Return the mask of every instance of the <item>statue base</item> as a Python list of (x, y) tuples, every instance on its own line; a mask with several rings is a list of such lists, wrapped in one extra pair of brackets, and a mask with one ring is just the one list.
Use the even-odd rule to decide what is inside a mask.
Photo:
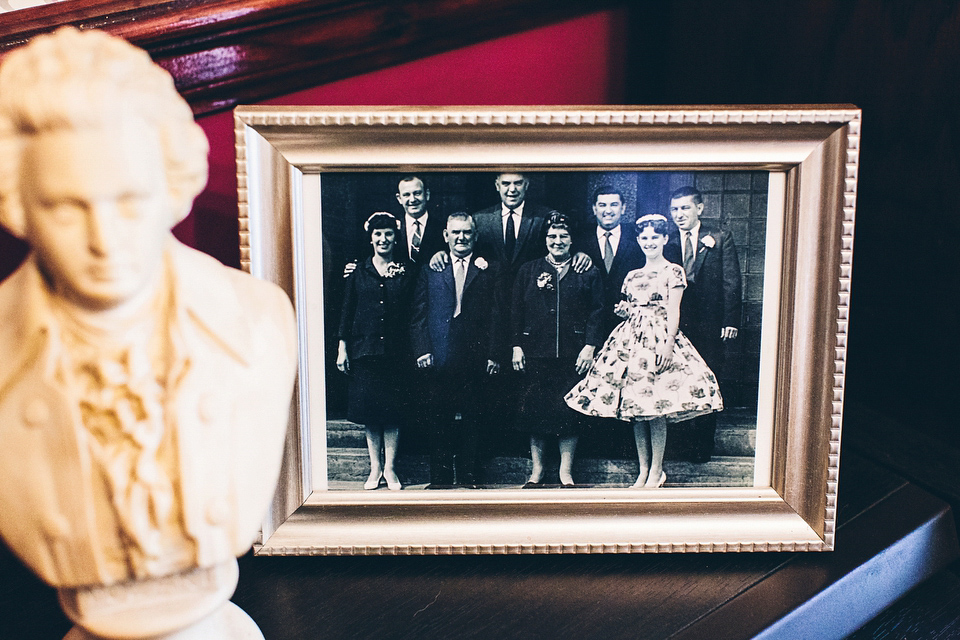
[[(150, 640), (264, 640), (264, 637), (256, 623), (241, 609), (233, 603), (229, 601), (218, 610), (206, 618), (191, 626), (169, 634), (154, 636), (148, 636)], [(79, 627), (74, 627), (64, 638), (64, 640), (104, 640), (104, 636), (98, 636), (92, 635)], [(143, 638), (137, 635), (138, 640)]]
[(236, 559), (231, 560), (213, 567), (197, 569), (164, 577), (112, 585), (59, 590), (59, 599), (63, 610), (76, 625), (63, 640), (262, 640), (263, 636), (255, 622), (229, 599), (235, 590), (239, 574)]

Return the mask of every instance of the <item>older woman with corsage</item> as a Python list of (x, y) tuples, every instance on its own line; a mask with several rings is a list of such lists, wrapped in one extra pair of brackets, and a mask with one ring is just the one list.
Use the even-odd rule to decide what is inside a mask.
[(580, 274), (571, 268), (571, 233), (568, 218), (556, 212), (549, 217), (546, 229), (547, 256), (522, 264), (514, 283), (511, 314), (512, 334), (512, 363), (514, 370), (524, 373), (516, 428), (530, 435), (532, 470), (528, 484), (541, 484), (544, 472), (544, 450), (547, 437), (558, 438), (560, 453), (559, 479), (563, 486), (573, 486), (572, 469), (579, 432), (580, 417), (564, 403), (563, 396), (592, 366), (595, 349), (602, 340), (603, 285), (598, 268), (592, 267)]
[(363, 225), (374, 253), (347, 276), (340, 324), (337, 366), (340, 371), (351, 375), (347, 419), (365, 426), (366, 439), (370, 460), (370, 473), (364, 485), (367, 490), (378, 489), (382, 478), (390, 490), (400, 490), (402, 486), (395, 469), (400, 424), (404, 400), (402, 392), (403, 359), (407, 351), (409, 305), (414, 281), (409, 268), (401, 259), (394, 259), (400, 222), (391, 213), (379, 212), (371, 215)]

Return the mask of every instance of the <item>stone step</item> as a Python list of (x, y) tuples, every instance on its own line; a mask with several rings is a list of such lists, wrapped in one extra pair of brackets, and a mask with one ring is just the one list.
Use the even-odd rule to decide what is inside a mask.
[[(714, 456), (710, 462), (699, 464), (677, 461), (665, 461), (664, 466), (668, 477), (667, 486), (751, 486), (753, 482), (754, 458), (744, 456)], [(629, 486), (635, 481), (638, 471), (637, 461), (582, 458), (575, 460), (573, 476), (579, 486)], [(369, 472), (369, 459), (365, 449), (351, 448), (328, 449), (328, 471), (331, 487), (360, 489)], [(482, 463), (479, 481), (484, 484), (499, 486), (522, 486), (530, 475), (531, 464), (529, 458), (511, 457), (495, 457)], [(429, 458), (425, 455), (399, 455), (397, 462), (397, 473), (405, 487), (425, 485), (429, 482)], [(552, 468), (547, 466), (546, 478), (556, 477), (555, 462)]]
[(724, 426), (718, 425), (715, 437), (715, 455), (719, 456), (740, 457), (753, 457), (756, 451), (756, 427), (730, 426)]
[(354, 447), (365, 447), (366, 444), (363, 426), (344, 419), (328, 419), (326, 423), (327, 446), (331, 448)]
[[(755, 413), (745, 409), (732, 409), (719, 413), (718, 420), (715, 455), (737, 457), (754, 455), (756, 442)], [(364, 427), (344, 419), (327, 420), (327, 446), (331, 448), (366, 448)]]

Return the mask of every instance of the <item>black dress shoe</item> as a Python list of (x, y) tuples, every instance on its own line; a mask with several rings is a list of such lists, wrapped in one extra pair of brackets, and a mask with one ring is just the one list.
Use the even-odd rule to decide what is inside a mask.
[(426, 490), (439, 490), (443, 489), (448, 490), (458, 488), (451, 483), (440, 483), (432, 482), (425, 487)]

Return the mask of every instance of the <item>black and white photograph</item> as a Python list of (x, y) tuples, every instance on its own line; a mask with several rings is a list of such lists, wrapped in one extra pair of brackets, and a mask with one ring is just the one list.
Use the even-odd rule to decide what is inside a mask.
[(860, 112), (852, 109), (602, 109), (253, 107), (237, 110), (242, 267), (283, 287), (294, 301), (298, 330), (299, 371), (278, 492), (263, 531), (263, 553), (345, 555), (708, 552), (738, 550), (826, 550), (833, 547), (850, 254)]
[(505, 167), (500, 171), (329, 172), (320, 174), (327, 476), (330, 490), (511, 489), (709, 487), (754, 486), (769, 171), (754, 170), (634, 171), (534, 171)]

